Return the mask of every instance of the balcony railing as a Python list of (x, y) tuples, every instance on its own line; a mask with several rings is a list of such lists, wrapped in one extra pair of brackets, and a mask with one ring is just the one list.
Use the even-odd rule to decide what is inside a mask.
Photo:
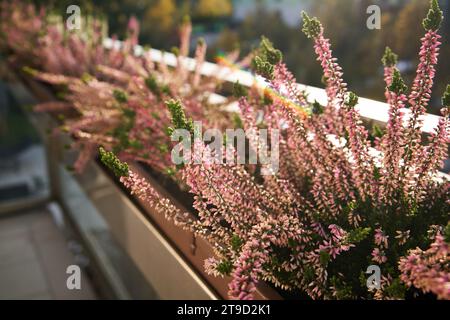
[[(255, 85), (261, 88), (267, 88), (268, 84), (261, 76), (255, 76), (250, 72), (218, 65), (210, 62), (204, 62), (200, 69), (200, 73), (205, 76), (215, 77), (225, 82), (234, 83), (238, 80), (241, 85), (248, 87)], [(358, 107), (361, 117), (365, 120), (382, 125), (386, 124), (388, 120), (388, 116), (389, 104), (365, 98), (360, 98), (356, 108)], [(178, 59), (173, 53), (160, 51), (152, 48), (147, 50), (140, 45), (136, 45), (134, 49), (134, 54), (138, 56), (144, 55), (148, 55), (153, 62), (159, 63), (163, 62), (169, 66), (174, 67), (178, 64)], [(311, 101), (316, 100), (323, 105), (327, 105), (327, 96), (324, 89), (306, 85), (298, 84), (301, 90), (305, 91)], [(433, 133), (439, 122), (440, 116), (430, 114), (426, 114), (423, 118), (423, 123), (422, 132), (426, 134)], [(114, 48), (119, 49), (122, 45), (122, 41), (106, 38), (103, 45), (107, 48)], [(189, 70), (194, 71), (196, 62), (194, 58), (185, 57), (182, 61)], [(223, 102), (224, 98), (219, 95), (215, 94), (210, 97), (210, 102)], [(407, 109), (403, 109), (405, 122), (411, 111)], [(237, 110), (237, 105), (231, 105), (230, 110)]]

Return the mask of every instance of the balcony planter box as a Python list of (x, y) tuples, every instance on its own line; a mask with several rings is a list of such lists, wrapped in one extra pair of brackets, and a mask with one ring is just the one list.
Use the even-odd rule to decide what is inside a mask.
[[(217, 298), (227, 298), (228, 284), (232, 278), (227, 277), (221, 278), (214, 277), (206, 274), (203, 265), (205, 259), (214, 255), (212, 247), (208, 242), (197, 237), (192, 233), (181, 229), (169, 222), (161, 215), (151, 208), (143, 201), (122, 191), (120, 197), (130, 199), (140, 210), (134, 213), (135, 217), (134, 222), (136, 229), (147, 229), (142, 225), (149, 224), (160, 232), (158, 236), (165, 238), (170, 244), (182, 257), (186, 265), (190, 267), (191, 277), (199, 277), (193, 282), (204, 281)], [(150, 170), (140, 163), (134, 162), (129, 162), (129, 166), (135, 171), (140, 173), (162, 196), (167, 198), (183, 212), (190, 212), (179, 202), (180, 191), (168, 190), (149, 173)], [(134, 232), (130, 229), (116, 225), (112, 228), (117, 232), (115, 236), (127, 252), (131, 252), (131, 257), (144, 275), (146, 275), (145, 260), (151, 257), (142, 258), (142, 253), (137, 253), (138, 247), (146, 246), (146, 243), (130, 243), (122, 231)], [(56, 100), (50, 89), (44, 84), (26, 77), (20, 77), (23, 83), (40, 102)], [(278, 292), (264, 283), (260, 283), (254, 295), (256, 299), (282, 299)], [(117, 180), (111, 174), (97, 159), (93, 159), (88, 167), (95, 166), (98, 175), (103, 175), (102, 179), (106, 179), (116, 184), (115, 189), (121, 188)], [(96, 183), (90, 183), (82, 180), (90, 180), (94, 178), (84, 173), (75, 178), (83, 185), (94, 185), (89, 188), (95, 188)], [(105, 218), (111, 224), (118, 224), (117, 217), (112, 219), (113, 213), (109, 212)], [(213, 298), (213, 296), (203, 293), (189, 298)], [(169, 293), (165, 297), (177, 299), (177, 295)], [(62, 145), (61, 143), (58, 151), (61, 154)]]

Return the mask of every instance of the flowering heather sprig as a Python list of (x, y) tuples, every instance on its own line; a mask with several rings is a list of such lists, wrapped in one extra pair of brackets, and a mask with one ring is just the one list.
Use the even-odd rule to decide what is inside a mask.
[(416, 183), (414, 190), (415, 194), (418, 199), (426, 192), (426, 186), (422, 178), (430, 173), (430, 171), (437, 171), (442, 168), (444, 160), (448, 157), (448, 149), (447, 144), (449, 143), (450, 135), (450, 85), (447, 85), (446, 91), (442, 99), (443, 108), (441, 110), (441, 117), (434, 133), (429, 138), (429, 143), (424, 149), (420, 164), (417, 168), (416, 172), (417, 176)]
[(430, 248), (424, 251), (419, 248), (410, 251), (408, 255), (400, 259), (399, 264), (399, 268), (401, 272), (401, 279), (409, 286), (414, 286), (426, 292), (432, 292), (440, 299), (450, 300), (450, 248), (449, 243), (444, 240), (444, 236), (440, 234), (436, 236), (435, 241), (431, 244)]
[(403, 156), (403, 146), (404, 142), (403, 129), (403, 114), (401, 109), (405, 107), (407, 98), (405, 94), (407, 88), (402, 79), (399, 70), (393, 67), (392, 72), (386, 94), (389, 102), (389, 119), (387, 125), (386, 134), (382, 137), (380, 145), (383, 154), (383, 165), (381, 171), (381, 181), (382, 187), (379, 194), (381, 201), (387, 203), (391, 202), (391, 198), (398, 188), (401, 181), (397, 180), (400, 170), (400, 162)]
[(87, 19), (81, 32), (66, 30), (62, 19), (49, 19), (44, 9), (37, 10), (34, 5), (19, 1), (8, 2), (3, 0), (1, 6), (3, 18), (0, 24), (0, 32), (8, 36), (0, 39), (0, 49), (9, 53), (12, 65), (19, 68), (25, 65), (33, 67), (45, 72), (70, 76), (81, 76), (85, 73), (97, 75), (96, 67), (101, 64), (124, 70), (132, 74), (139, 74), (143, 63), (141, 58), (134, 57), (132, 53), (138, 37), (139, 25), (135, 18), (130, 19), (128, 32), (129, 38), (124, 41), (122, 48), (111, 50), (105, 49), (102, 44), (104, 22), (96, 19)]
[[(314, 41), (314, 48), (317, 55), (317, 59), (321, 64), (324, 74), (324, 78), (327, 84), (328, 106), (340, 109), (339, 108), (343, 107), (347, 91), (347, 84), (343, 81), (342, 76), (343, 74), (342, 69), (337, 62), (337, 59), (333, 57), (329, 39), (325, 38), (323, 34), (323, 28), (317, 17), (310, 18), (304, 11), (302, 12), (303, 26), (302, 30), (308, 38), (312, 38)], [(340, 119), (334, 119), (337, 121)]]
[[(123, 159), (140, 161), (151, 165), (156, 171), (174, 173), (174, 167), (171, 161), (169, 149), (172, 143), (166, 132), (171, 120), (164, 101), (172, 97), (182, 98), (189, 113), (194, 119), (201, 120), (207, 119), (205, 126), (223, 126), (231, 122), (231, 116), (220, 110), (220, 106), (210, 105), (206, 100), (209, 94), (215, 91), (219, 81), (200, 76), (201, 66), (205, 60), (206, 43), (198, 41), (195, 59), (195, 71), (191, 74), (184, 60), (189, 50), (191, 24), (188, 20), (181, 26), (181, 54), (175, 71), (162, 64), (151, 63), (148, 53), (137, 58), (133, 53), (138, 38), (139, 24), (133, 16), (128, 23), (128, 37), (121, 48), (104, 49), (100, 21), (94, 21), (83, 29), (86, 33), (69, 32), (64, 36), (62, 23), (48, 23), (45, 14), (37, 15), (33, 6), (27, 7), (27, 15), (22, 8), (22, 2), (18, 1), (10, 5), (1, 3), (11, 15), (2, 20), (1, 27), (3, 31), (21, 30), (19, 34), (25, 44), (32, 43), (34, 48), (16, 48), (15, 42), (0, 40), (2, 49), (10, 50), (12, 55), (23, 54), (24, 59), (17, 60), (17, 65), (25, 71), (26, 75), (51, 84), (58, 91), (57, 96), (64, 102), (40, 104), (35, 110), (58, 112), (66, 111), (70, 108), (75, 109), (75, 113), (62, 121), (61, 129), (78, 139), (73, 145), (80, 149), (80, 155), (75, 166), (80, 172), (98, 145), (117, 152)], [(45, 32), (38, 34), (39, 28), (28, 28), (30, 20), (40, 22)], [(21, 66), (28, 56), (36, 64)]]
[(437, 33), (440, 27), (443, 18), (443, 14), (439, 7), (437, 0), (432, 0), (430, 9), (427, 16), (423, 21), (423, 28), (427, 31), (425, 35), (421, 40), (421, 45), (419, 55), (419, 64), (417, 68), (416, 75), (408, 99), (410, 106), (411, 114), (406, 133), (405, 159), (404, 160), (405, 164), (403, 168), (404, 174), (411, 176), (416, 173), (412, 170), (409, 173), (404, 171), (409, 168), (411, 164), (419, 160), (422, 153), (422, 148), (420, 143), (421, 135), (421, 128), (423, 124), (422, 117), (426, 111), (430, 97), (436, 71), (435, 69), (438, 59), (441, 36)]
[(392, 103), (391, 102), (391, 99), (390, 90), (388, 89), (391, 85), (394, 72), (396, 68), (396, 66), (398, 62), (398, 55), (397, 55), (388, 47), (386, 47), (385, 52), (382, 58), (382, 62), (384, 67), (384, 79), (386, 86), (385, 96), (388, 104)]

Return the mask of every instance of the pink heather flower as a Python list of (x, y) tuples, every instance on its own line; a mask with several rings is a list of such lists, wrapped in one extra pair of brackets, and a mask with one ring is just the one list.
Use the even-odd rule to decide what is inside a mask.
[(355, 245), (347, 243), (346, 242), (347, 233), (341, 228), (334, 224), (329, 226), (329, 228), (331, 235), (331, 239), (327, 240), (324, 240), (317, 251), (317, 252), (324, 251), (330, 254), (330, 256), (334, 259), (343, 251), (347, 251)]
[(381, 247), (382, 248), (388, 248), (388, 240), (389, 236), (385, 235), (383, 231), (379, 228), (377, 228), (376, 230), (375, 228), (374, 241), (376, 245)]
[[(420, 143), (421, 135), (421, 128), (423, 124), (422, 116), (425, 112), (432, 93), (433, 81), (436, 73), (435, 66), (438, 60), (440, 41), (441, 36), (435, 31), (429, 30), (421, 40), (422, 43), (419, 54), (419, 64), (417, 68), (416, 75), (410, 94), (408, 98), (410, 106), (411, 114), (406, 132), (407, 132), (407, 138), (406, 149), (409, 150), (405, 162), (404, 169), (408, 168), (411, 163), (420, 160), (413, 157), (416, 155), (420, 158), (420, 149), (422, 148)], [(415, 174), (412, 171), (411, 175)]]
[(381, 264), (386, 262), (387, 260), (387, 256), (386, 258), (385, 253), (384, 251), (379, 249), (380, 248), (374, 248), (371, 254), (372, 256), (372, 260), (376, 262)]
[(345, 99), (345, 95), (347, 91), (347, 85), (342, 79), (343, 73), (342, 69), (337, 62), (337, 59), (333, 57), (330, 43), (329, 39), (326, 39), (323, 34), (323, 29), (322, 27), (320, 33), (314, 40), (314, 48), (317, 55), (317, 59), (320, 63), (322, 67), (327, 84), (327, 89), (329, 104), (330, 105), (340, 108)]
[(399, 264), (399, 268), (401, 272), (401, 280), (405, 282), (406, 285), (415, 287), (421, 289), (425, 292), (432, 292), (440, 299), (450, 300), (450, 248), (448, 243), (444, 241), (442, 235), (437, 235), (435, 241), (430, 248), (424, 251), (419, 248), (410, 251), (408, 256), (401, 258)]
[(396, 234), (395, 238), (398, 239), (398, 244), (400, 245), (404, 245), (410, 237), (410, 230), (405, 230), (407, 231), (396, 231), (397, 236)]
[(139, 28), (139, 23), (135, 16), (133, 16), (128, 20), (127, 30), (129, 34), (128, 36), (132, 46), (134, 46), (139, 43), (138, 42)]

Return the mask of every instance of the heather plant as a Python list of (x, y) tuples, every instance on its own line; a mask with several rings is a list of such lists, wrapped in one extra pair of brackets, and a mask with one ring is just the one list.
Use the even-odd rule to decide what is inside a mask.
[[(203, 120), (205, 127), (221, 127), (231, 122), (231, 115), (221, 110), (222, 103), (211, 104), (208, 99), (220, 85), (219, 79), (202, 76), (200, 71), (205, 59), (207, 46), (203, 40), (199, 40), (195, 49), (194, 68), (191, 73), (188, 58), (192, 27), (189, 18), (185, 18), (179, 29), (180, 47), (174, 49), (177, 61), (175, 68), (170, 68), (163, 62), (156, 64), (150, 58), (150, 53), (146, 50), (139, 58), (133, 54), (138, 39), (139, 25), (135, 18), (131, 18), (128, 25), (128, 37), (119, 48), (106, 49), (103, 45), (104, 38), (97, 20), (85, 25), (82, 33), (74, 33), (64, 29), (60, 19), (50, 19), (43, 10), (38, 14), (33, 6), (16, 1), (9, 4), (2, 2), (2, 14), (6, 15), (1, 25), (1, 29), (7, 37), (1, 42), (16, 68), (25, 70), (25, 75), (51, 85), (59, 100), (36, 105), (35, 110), (55, 113), (62, 123), (60, 129), (74, 137), (73, 147), (81, 151), (74, 165), (76, 171), (81, 171), (100, 145), (119, 154), (123, 159), (140, 161), (147, 164), (156, 171), (172, 175), (176, 174), (176, 167), (171, 161), (169, 149), (172, 143), (167, 129), (172, 121), (164, 101), (173, 98), (183, 99), (190, 115), (196, 120)], [(24, 41), (32, 46), (23, 48), (16, 45), (18, 41)], [(229, 103), (225, 98), (224, 104)]]
[[(263, 280), (283, 289), (305, 293), (314, 299), (403, 299), (409, 297), (417, 290), (434, 293), (438, 298), (450, 299), (448, 243), (450, 237), (449, 216), (449, 180), (438, 172), (447, 154), (450, 102), (450, 85), (444, 93), (442, 115), (434, 133), (429, 136), (428, 143), (422, 143), (421, 128), (433, 82), (440, 43), (438, 32), (442, 17), (437, 1), (433, 0), (427, 16), (423, 23), (426, 33), (422, 39), (416, 78), (409, 92), (396, 65), (396, 55), (388, 48), (383, 59), (389, 116), (385, 132), (373, 147), (358, 111), (358, 96), (347, 89), (342, 69), (332, 54), (330, 43), (319, 20), (303, 13), (303, 33), (314, 41), (315, 52), (324, 72), (328, 101), (326, 107), (312, 101), (297, 87), (295, 79), (283, 63), (282, 53), (264, 38), (253, 62), (254, 69), (269, 82), (269, 88), (261, 94), (254, 88), (247, 92), (236, 86), (243, 125), (246, 129), (263, 127), (281, 130), (279, 173), (275, 175), (260, 176), (257, 169), (237, 164), (219, 164), (209, 160), (213, 155), (208, 145), (201, 141), (194, 141), (194, 148), (203, 161), (186, 163), (180, 171), (193, 197), (198, 219), (194, 219), (158, 195), (151, 185), (130, 169), (113, 154), (101, 149), (100, 154), (104, 163), (113, 170), (128, 189), (178, 225), (208, 240), (217, 254), (206, 261), (205, 268), (209, 273), (217, 276), (230, 275), (229, 296), (236, 299), (251, 299), (258, 282)], [(189, 120), (181, 103), (173, 101), (169, 103), (174, 125), (180, 128), (189, 128)], [(382, 271), (378, 288), (367, 288), (365, 271), (369, 265), (378, 265)], [(258, 142), (250, 134), (249, 139), (251, 147), (257, 147)]]
[(85, 17), (83, 28), (79, 30), (68, 30), (60, 17), (47, 13), (43, 6), (39, 9), (33, 5), (19, 0), (1, 2), (1, 9), (2, 19), (0, 23), (0, 49), (6, 53), (11, 65), (19, 69), (25, 66), (34, 68), (41, 71), (57, 74), (80, 77), (86, 73), (95, 75), (97, 71), (96, 66), (100, 64), (132, 73), (137, 75), (141, 71), (143, 62), (132, 54), (139, 30), (137, 20), (131, 17), (128, 26), (128, 36), (120, 50), (108, 50), (102, 45), (106, 28), (104, 22), (98, 19), (90, 17)]

